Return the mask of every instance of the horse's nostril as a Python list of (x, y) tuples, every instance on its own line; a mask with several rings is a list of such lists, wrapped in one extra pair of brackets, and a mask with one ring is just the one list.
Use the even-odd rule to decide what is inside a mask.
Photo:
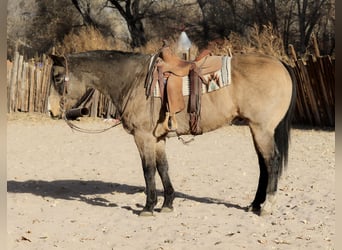
[(48, 112), (50, 117), (55, 120), (62, 118), (61, 117), (61, 115), (56, 115), (51, 111), (49, 110)]

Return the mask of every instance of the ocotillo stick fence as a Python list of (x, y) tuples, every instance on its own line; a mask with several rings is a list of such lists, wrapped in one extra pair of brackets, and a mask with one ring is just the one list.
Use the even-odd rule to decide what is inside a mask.
[(297, 81), (297, 101), (295, 114), (293, 123), (297, 125), (305, 125), (317, 127), (334, 127), (335, 125), (335, 60), (329, 56), (320, 56), (317, 48), (315, 55), (310, 55), (306, 60), (302, 59), (298, 59), (293, 49), (292, 51), (294, 62), (293, 68)]
[(50, 81), (51, 63), (49, 63), (45, 56), (42, 57), (42, 61), (35, 63), (33, 59), (27, 62), (23, 61), (23, 56), (16, 52), (15, 54), (13, 63), (7, 62), (7, 70), (8, 84), (7, 88), (8, 98), (8, 103), (7, 108), (9, 113), (18, 111), (27, 112), (39, 112), (44, 113), (47, 109), (47, 98), (50, 85)]
[[(302, 59), (298, 59), (293, 51), (293, 68), (297, 81), (297, 101), (294, 120), (294, 124), (298, 125), (320, 127), (335, 127), (335, 93), (334, 89), (335, 77), (335, 60), (329, 56), (321, 56), (316, 52), (316, 56), (309, 56), (307, 60)], [(22, 56), (16, 51), (13, 62), (7, 62), (8, 96), (7, 108), (9, 113), (16, 112), (33, 112), (48, 113), (47, 101), (50, 88), (50, 82), (52, 62), (48, 57), (44, 55), (40, 58), (32, 59), (25, 62)], [(91, 109), (89, 116), (94, 117), (109, 118), (115, 116), (115, 108), (111, 100), (96, 90), (87, 106)]]
[[(31, 112), (48, 113), (48, 97), (51, 85), (51, 75), (52, 61), (45, 55), (38, 59), (32, 59), (27, 62), (23, 61), (23, 56), (16, 51), (13, 62), (7, 62), (7, 80), (8, 84), (7, 89), (7, 109), (9, 113), (18, 112)], [(90, 117), (100, 117), (109, 118), (115, 116), (115, 107), (109, 99), (98, 91), (96, 89), (88, 105), (90, 109)]]

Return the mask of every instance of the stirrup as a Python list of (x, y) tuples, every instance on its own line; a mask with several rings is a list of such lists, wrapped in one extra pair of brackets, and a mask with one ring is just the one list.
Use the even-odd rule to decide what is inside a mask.
[(169, 132), (173, 132), (177, 130), (177, 122), (175, 117), (175, 113), (171, 114), (168, 112), (166, 112), (166, 114), (165, 121), (164, 119), (163, 125)]
[(154, 135), (158, 137), (161, 136), (168, 134), (170, 132), (176, 132), (177, 128), (177, 122), (174, 114), (172, 115), (168, 112), (165, 113), (165, 118), (163, 122), (158, 124), (154, 132)]

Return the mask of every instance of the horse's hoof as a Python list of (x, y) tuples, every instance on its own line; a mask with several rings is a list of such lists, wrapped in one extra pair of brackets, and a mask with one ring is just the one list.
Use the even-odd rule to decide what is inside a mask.
[(148, 217), (153, 216), (153, 212), (152, 211), (148, 211), (144, 210), (140, 212), (139, 215), (139, 216), (144, 217)]
[(266, 199), (264, 203), (262, 205), (258, 204), (253, 204), (253, 203), (246, 208), (246, 211), (255, 213), (256, 215), (263, 216), (272, 214), (273, 209), (275, 202), (276, 199), (274, 194), (269, 194)]
[(173, 212), (173, 208), (167, 207), (162, 207), (160, 212), (163, 213), (168, 213)]
[(267, 210), (263, 208), (262, 208), (259, 213), (259, 216), (262, 216), (260, 217), (270, 215), (272, 214), (272, 211)]
[(260, 210), (260, 211), (259, 215), (262, 216), (270, 215), (274, 212), (272, 212), (273, 210), (273, 204), (266, 203)]
[(266, 201), (264, 203), (260, 212), (260, 216), (271, 215), (274, 208), (275, 203), (276, 199), (275, 195), (273, 194), (269, 195), (268, 194)]
[(261, 207), (259, 206), (253, 206), (253, 204), (250, 205), (246, 208), (246, 212), (252, 212), (257, 215), (260, 215), (261, 211)]

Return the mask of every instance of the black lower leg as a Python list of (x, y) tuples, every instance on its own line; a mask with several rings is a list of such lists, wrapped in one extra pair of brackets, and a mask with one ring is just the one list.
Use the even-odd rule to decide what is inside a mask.
[(146, 204), (143, 210), (146, 211), (152, 212), (157, 202), (157, 197), (155, 181), (155, 174), (156, 170), (155, 167), (149, 167), (147, 166), (143, 168), (145, 181), (146, 185)]
[(174, 189), (171, 183), (171, 181), (168, 172), (168, 165), (167, 161), (164, 161), (157, 163), (157, 166), (158, 172), (161, 178), (164, 190), (164, 200), (163, 207), (166, 207), (172, 209), (173, 207), (174, 193)]
[(276, 192), (277, 191), (278, 179), (280, 174), (281, 164), (281, 157), (276, 147), (275, 150), (275, 151), (272, 157), (269, 162), (270, 168), (270, 175), (269, 182), (267, 190), (267, 194), (272, 194)]
[(253, 202), (252, 203), (253, 210), (257, 211), (260, 210), (261, 206), (261, 204), (265, 201), (266, 197), (266, 192), (268, 184), (268, 173), (266, 163), (264, 158), (261, 154), (260, 152), (257, 152), (259, 163), (260, 174), (259, 179), (257, 191)]

